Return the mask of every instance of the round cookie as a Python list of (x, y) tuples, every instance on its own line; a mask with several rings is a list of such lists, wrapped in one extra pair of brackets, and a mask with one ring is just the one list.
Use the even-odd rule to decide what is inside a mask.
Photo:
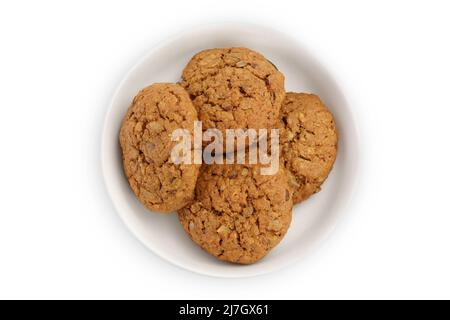
[(332, 168), (336, 158), (337, 150), (338, 136), (333, 117), (327, 108), (321, 101), (319, 97), (313, 94), (297, 93), (287, 93), (281, 109), (281, 124), (280, 140), (281, 158), (288, 172), (289, 182), (294, 192), (293, 199), (295, 203), (301, 202), (320, 190), (321, 185), (327, 177)]
[(181, 224), (192, 239), (206, 251), (222, 260), (242, 264), (248, 264), (253, 263), (262, 258), (274, 247), (279, 243), (287, 231), (291, 221), (292, 209), (292, 192), (289, 187), (286, 174), (282, 168), (274, 175), (260, 175), (260, 168), (256, 165), (248, 165), (232, 164), (228, 165), (214, 164), (203, 166), (196, 186), (196, 200), (186, 207), (178, 211)]
[(245, 48), (218, 48), (201, 51), (192, 58), (183, 71), (181, 85), (188, 91), (199, 114), (199, 118), (202, 122), (203, 130), (214, 128), (219, 129), (224, 135), (226, 129), (244, 129), (251, 128), (256, 129), (271, 128), (276, 126), (282, 101), (285, 95), (283, 74), (276, 69), (274, 65), (259, 53)]
[(171, 133), (178, 128), (187, 129), (193, 136), (194, 123), (197, 119), (197, 113), (186, 91), (180, 86), (176, 84), (163, 84), (154, 84), (140, 91), (129, 108), (122, 125), (120, 132), (120, 144), (122, 148), (124, 171), (132, 189), (143, 205), (152, 210), (160, 212), (170, 212), (180, 209), (193, 199), (196, 181), (199, 173), (199, 165), (189, 164), (174, 164), (171, 160), (171, 149), (179, 142), (171, 141)]

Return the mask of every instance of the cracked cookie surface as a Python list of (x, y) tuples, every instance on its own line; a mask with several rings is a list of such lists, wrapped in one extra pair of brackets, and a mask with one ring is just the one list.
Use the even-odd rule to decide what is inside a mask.
[(179, 142), (171, 141), (171, 133), (176, 129), (187, 129), (193, 136), (194, 123), (197, 119), (197, 113), (186, 91), (180, 85), (159, 83), (152, 85), (140, 91), (129, 108), (122, 125), (119, 139), (122, 150), (124, 171), (132, 189), (143, 205), (152, 210), (160, 212), (170, 212), (180, 209), (193, 199), (195, 187), (200, 165), (188, 164), (175, 164), (170, 160), (172, 148)]
[(196, 199), (188, 206), (178, 211), (181, 224), (192, 239), (206, 251), (222, 260), (235, 263), (246, 264), (254, 263), (265, 256), (269, 251), (279, 243), (286, 233), (291, 221), (292, 209), (292, 192), (289, 187), (286, 174), (282, 168), (274, 175), (261, 175), (259, 166), (234, 164), (225, 165), (214, 164), (202, 166), (196, 189)]
[(276, 124), (284, 95), (284, 75), (276, 69), (274, 65), (259, 53), (245, 48), (218, 48), (201, 51), (192, 58), (183, 71), (181, 85), (188, 91), (199, 114), (199, 118), (202, 122), (204, 131), (211, 128), (217, 128), (224, 134), (226, 129), (271, 128)]
[(320, 190), (321, 185), (327, 177), (332, 168), (336, 158), (337, 150), (338, 136), (333, 117), (331, 113), (322, 102), (319, 97), (313, 94), (299, 93), (288, 92), (286, 96), (281, 108), (281, 128), (280, 137), (281, 159), (287, 170), (289, 178), (290, 185), (294, 191), (293, 199), (295, 203), (301, 202)]

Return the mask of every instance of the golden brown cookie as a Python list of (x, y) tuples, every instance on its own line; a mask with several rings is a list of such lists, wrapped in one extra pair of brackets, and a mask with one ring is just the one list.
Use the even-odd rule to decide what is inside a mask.
[(202, 122), (203, 130), (214, 128), (221, 130), (222, 134), (225, 134), (225, 129), (254, 128), (252, 129), (271, 128), (276, 125), (282, 101), (285, 95), (284, 86), (284, 76), (262, 55), (254, 51), (244, 48), (219, 48), (201, 51), (192, 58), (183, 71), (181, 85), (188, 91), (199, 114), (199, 118)]
[(206, 251), (222, 260), (243, 264), (253, 263), (262, 258), (274, 247), (279, 243), (287, 231), (291, 221), (292, 207), (292, 192), (289, 188), (286, 173), (282, 168), (274, 175), (260, 175), (260, 168), (256, 165), (241, 165), (237, 164), (227, 165), (215, 164), (211, 165), (204, 165), (201, 170), (196, 189), (196, 200), (188, 206), (178, 211), (181, 224), (192, 239)]
[(281, 158), (288, 172), (289, 178), (289, 182), (294, 191), (293, 199), (295, 203), (301, 202), (320, 190), (321, 185), (327, 177), (332, 168), (336, 158), (338, 137), (333, 117), (331, 113), (321, 101), (319, 97), (313, 94), (297, 93), (290, 92), (286, 94), (281, 110), (281, 131), (280, 135), (281, 153)]
[(126, 176), (132, 189), (142, 203), (149, 209), (160, 212), (170, 212), (180, 209), (193, 199), (195, 186), (199, 171), (199, 165), (189, 164), (176, 165), (171, 160), (171, 150), (178, 143), (170, 140), (172, 132), (177, 129), (187, 129), (193, 135), (194, 123), (197, 118), (197, 113), (187, 93), (181, 86), (174, 84), (154, 84), (140, 91), (129, 108), (120, 131), (120, 143), (123, 154), (123, 163)]

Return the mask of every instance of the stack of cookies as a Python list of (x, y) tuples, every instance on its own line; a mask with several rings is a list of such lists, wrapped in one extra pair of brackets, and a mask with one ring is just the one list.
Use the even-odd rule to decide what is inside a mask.
[[(207, 252), (224, 261), (242, 264), (251, 264), (261, 259), (282, 240), (290, 225), (293, 205), (301, 202), (318, 191), (331, 170), (336, 157), (338, 139), (333, 116), (317, 96), (312, 94), (285, 92), (283, 74), (261, 54), (246, 48), (221, 48), (205, 50), (195, 55), (183, 70), (180, 83), (158, 83), (145, 88), (135, 97), (125, 117), (120, 133), (120, 143), (123, 154), (124, 171), (132, 189), (141, 203), (152, 211), (168, 213), (178, 211), (179, 221), (191, 239)], [(279, 129), (279, 170), (270, 175), (262, 174), (262, 164), (238, 163), (215, 163), (211, 164), (177, 163), (171, 159), (172, 150), (179, 143), (171, 138), (176, 129), (182, 129), (194, 138), (195, 121), (201, 121), (202, 130), (214, 129), (225, 136), (228, 129)], [(191, 144), (189, 151), (193, 155), (197, 149), (206, 146)], [(250, 146), (246, 144), (247, 153)]]

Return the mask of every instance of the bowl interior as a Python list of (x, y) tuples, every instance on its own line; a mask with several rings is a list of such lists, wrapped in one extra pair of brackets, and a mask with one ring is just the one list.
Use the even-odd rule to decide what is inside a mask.
[[(357, 138), (355, 124), (346, 99), (332, 76), (314, 59), (312, 55), (293, 39), (273, 30), (257, 26), (233, 24), (219, 24), (206, 26), (183, 34), (163, 43), (151, 52), (128, 73), (115, 93), (105, 120), (102, 145), (102, 162), (105, 181), (110, 196), (120, 216), (133, 234), (156, 254), (176, 265), (198, 273), (222, 277), (241, 277), (267, 273), (297, 261), (321, 241), (332, 231), (337, 219), (345, 210), (344, 206), (350, 198), (355, 180), (357, 163)], [(294, 207), (293, 218), (289, 232), (281, 243), (263, 259), (254, 265), (240, 266), (221, 262), (204, 252), (188, 238), (178, 221), (176, 214), (165, 215), (150, 212), (141, 205), (132, 192), (123, 173), (118, 135), (122, 119), (135, 94), (142, 88), (154, 82), (179, 82), (182, 69), (196, 52), (206, 48), (242, 46), (261, 52), (285, 74), (286, 82), (286, 91), (310, 92), (318, 94), (334, 115), (339, 132), (339, 146), (338, 155), (334, 168), (319, 193), (303, 203)]]

